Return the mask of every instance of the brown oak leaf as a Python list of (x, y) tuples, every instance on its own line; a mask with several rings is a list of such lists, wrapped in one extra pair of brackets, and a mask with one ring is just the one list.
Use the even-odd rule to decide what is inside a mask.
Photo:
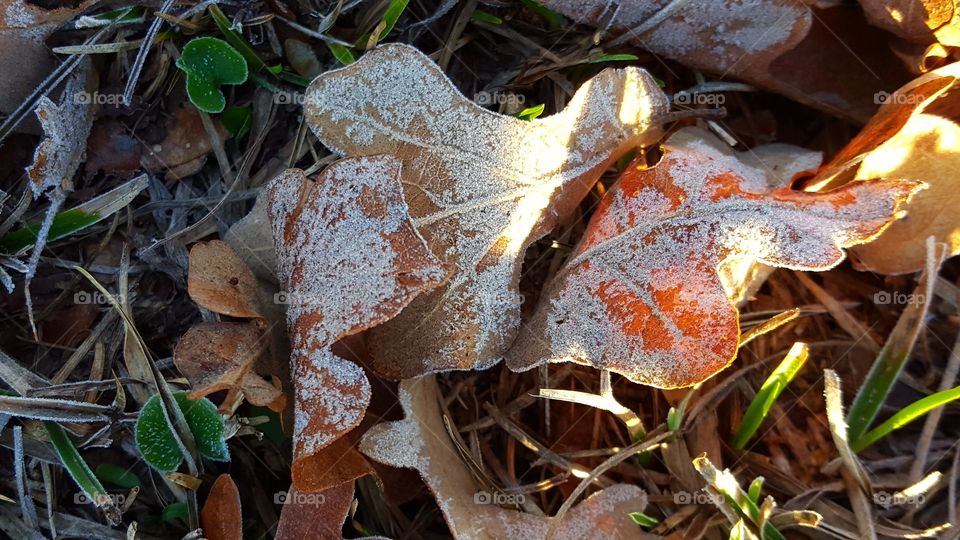
[(388, 156), (342, 159), (325, 168), (314, 183), (298, 169), (290, 169), (273, 180), (267, 188), (268, 205), (277, 254), (278, 276), (287, 289), (277, 297), (286, 303), (291, 347), (291, 370), (295, 388), (294, 449), (293, 480), (300, 487), (299, 479), (315, 472), (300, 468), (307, 458), (360, 423), (370, 400), (370, 383), (360, 366), (333, 353), (330, 346), (340, 338), (362, 331), (393, 317), (422, 291), (443, 284), (449, 273), (427, 247), (412, 225), (400, 188), (400, 161)]
[[(545, 539), (551, 524), (551, 518), (500, 507), (485, 500), (490, 494), (485, 494), (476, 487), (474, 478), (463, 462), (444, 427), (439, 402), (440, 397), (433, 375), (401, 381), (399, 389), (399, 398), (406, 416), (403, 420), (378, 424), (369, 430), (361, 442), (361, 451), (371, 458), (390, 466), (416, 469), (437, 500), (449, 528), (455, 538), (486, 539)], [(639, 487), (625, 484), (616, 484), (594, 494), (571, 509), (555, 527), (553, 539), (609, 538), (614, 539), (636, 538), (639, 530), (628, 514), (644, 510), (647, 500), (646, 494)]]
[(308, 87), (304, 113), (317, 136), (326, 145), (344, 155), (393, 154), (403, 161), (402, 184), (413, 222), (433, 252), (456, 271), (447, 285), (418, 297), (394, 319), (371, 330), (369, 339), (374, 370), (391, 379), (450, 369), (484, 369), (496, 363), (515, 336), (520, 322), (519, 270), (526, 247), (552, 229), (561, 218), (571, 212), (610, 163), (629, 150), (659, 140), (661, 133), (656, 119), (668, 109), (667, 99), (647, 72), (637, 68), (607, 69), (582, 85), (563, 112), (529, 122), (487, 111), (463, 96), (428, 57), (406, 44), (387, 44), (374, 49), (350, 66), (322, 74)]
[(773, 266), (812, 271), (827, 270), (843, 260), (843, 248), (870, 241), (893, 221), (901, 204), (923, 184), (911, 182), (859, 182), (826, 193), (809, 193), (784, 188), (769, 190), (765, 172), (752, 166), (710, 134), (691, 127), (677, 132), (665, 143), (665, 155), (656, 166), (643, 170), (631, 165), (603, 199), (580, 243), (550, 285), (529, 325), (525, 327), (506, 360), (513, 369), (528, 369), (547, 361), (574, 361), (618, 372), (636, 382), (663, 388), (685, 387), (707, 379), (734, 360), (739, 337), (738, 313), (718, 278), (718, 268), (733, 259), (748, 258)]

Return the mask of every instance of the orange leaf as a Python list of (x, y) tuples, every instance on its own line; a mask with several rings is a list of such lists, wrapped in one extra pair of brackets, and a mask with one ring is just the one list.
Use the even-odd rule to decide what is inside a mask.
[(241, 504), (238, 489), (229, 474), (221, 474), (215, 481), (211, 488), (200, 514), (200, 520), (204, 537), (210, 540), (242, 540), (242, 525)]
[(463, 96), (428, 57), (408, 45), (388, 44), (375, 48), (350, 66), (319, 75), (307, 91), (304, 114), (319, 139), (329, 147), (349, 156), (391, 154), (401, 159), (403, 188), (413, 222), (434, 253), (457, 271), (448, 285), (420, 296), (394, 319), (370, 331), (371, 366), (386, 377), (401, 378), (450, 369), (484, 369), (496, 363), (515, 336), (520, 324), (519, 272), (525, 249), (571, 212), (610, 163), (633, 148), (658, 141), (661, 135), (657, 118), (668, 110), (667, 99), (647, 72), (637, 68), (605, 70), (583, 85), (560, 114), (528, 121), (487, 111)]
[(398, 181), (400, 162), (393, 158), (382, 156), (339, 160), (325, 169), (315, 182), (308, 180), (300, 170), (292, 169), (277, 177), (267, 188), (280, 280), (288, 289), (278, 297), (286, 301), (291, 347), (291, 367), (295, 389), (294, 460), (305, 459), (360, 423), (370, 399), (370, 384), (360, 366), (333, 353), (330, 346), (339, 339), (366, 329), (392, 317), (422, 291), (441, 285), (447, 278), (447, 272), (412, 226)]
[(650, 170), (631, 166), (605, 196), (578, 247), (549, 286), (547, 296), (509, 354), (508, 363), (513, 369), (528, 369), (547, 361), (575, 361), (621, 373), (636, 382), (663, 388), (690, 386), (713, 375), (734, 360), (739, 338), (738, 313), (719, 279), (718, 269), (730, 260), (748, 258), (773, 266), (814, 271), (830, 269), (844, 258), (842, 249), (871, 240), (894, 220), (899, 206), (922, 185), (911, 182), (856, 183), (828, 193), (808, 193), (782, 188), (769, 190), (766, 171), (750, 166), (711, 134), (691, 127), (675, 133), (666, 143), (662, 161)]
[(189, 398), (194, 399), (222, 390), (229, 390), (222, 406), (229, 407), (235, 402), (237, 391), (242, 391), (247, 400), (254, 405), (268, 407), (278, 413), (282, 411), (286, 402), (281, 391), (258, 375), (251, 371), (267, 345), (265, 332), (256, 323), (230, 323), (202, 322), (191, 328), (181, 339), (174, 352), (175, 365), (191, 383), (192, 391)]
[(241, 318), (262, 318), (257, 295), (257, 282), (251, 270), (229, 245), (219, 240), (196, 243), (190, 251), (188, 274), (188, 293), (193, 301), (202, 307), (220, 314)]

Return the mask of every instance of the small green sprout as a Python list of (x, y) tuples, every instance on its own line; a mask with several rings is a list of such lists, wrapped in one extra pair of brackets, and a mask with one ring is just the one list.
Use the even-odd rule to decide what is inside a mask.
[[(136, 439), (139, 450), (146, 461), (156, 469), (162, 472), (175, 471), (183, 461), (183, 455), (166, 420), (159, 395), (154, 395), (144, 405), (140, 412), (136, 425)], [(213, 403), (205, 398), (190, 400), (185, 392), (175, 392), (174, 397), (195, 440), (198, 452), (201, 456), (214, 461), (230, 461), (229, 453), (224, 435), (224, 422)]]
[(185, 72), (187, 92), (190, 101), (199, 109), (208, 113), (219, 113), (225, 109), (226, 99), (219, 87), (225, 84), (237, 85), (246, 82), (248, 75), (247, 62), (241, 54), (224, 40), (211, 37), (200, 37), (192, 40), (186, 44), (176, 66)]

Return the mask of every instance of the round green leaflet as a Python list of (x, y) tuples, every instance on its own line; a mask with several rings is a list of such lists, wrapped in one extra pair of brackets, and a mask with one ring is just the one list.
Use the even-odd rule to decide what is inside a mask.
[[(164, 417), (160, 395), (154, 395), (144, 405), (139, 414), (136, 426), (136, 439), (138, 447), (145, 460), (158, 471), (167, 472), (176, 470), (183, 460), (183, 456), (170, 430)], [(174, 397), (196, 442), (198, 452), (205, 458), (216, 461), (229, 461), (229, 453), (224, 436), (224, 423), (215, 406), (207, 399), (189, 400), (186, 392), (175, 392)]]
[(210, 113), (220, 113), (225, 108), (226, 100), (219, 87), (224, 84), (240, 84), (246, 81), (248, 74), (247, 64), (242, 55), (225, 41), (211, 37), (201, 37), (192, 40), (186, 44), (175, 65), (186, 73), (186, 86), (189, 99), (198, 109)]

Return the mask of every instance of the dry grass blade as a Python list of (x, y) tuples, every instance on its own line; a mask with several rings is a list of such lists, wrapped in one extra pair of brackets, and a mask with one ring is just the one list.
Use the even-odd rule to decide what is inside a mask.
[(824, 394), (826, 402), (826, 409), (832, 438), (841, 458), (844, 467), (842, 472), (853, 507), (859, 530), (864, 538), (876, 539), (876, 531), (873, 525), (874, 518), (872, 514), (872, 488), (868, 474), (850, 447), (848, 440), (848, 428), (844, 417), (840, 379), (833, 370), (824, 370)]
[(10, 396), (0, 396), (0, 413), (18, 417), (69, 423), (101, 422), (110, 421), (118, 415), (118, 411), (110, 406), (92, 404), (78, 401)]
[(641, 420), (637, 414), (617, 401), (613, 394), (610, 384), (610, 371), (601, 370), (601, 393), (597, 394), (585, 392), (547, 388), (539, 388), (534, 396), (542, 398), (577, 403), (612, 413), (625, 424), (633, 441), (645, 436), (645, 430)]
[(793, 309), (779, 313), (767, 320), (742, 332), (739, 342), (739, 347), (742, 347), (756, 338), (773, 331), (796, 319), (801, 313), (800, 308), (793, 308)]
[(25, 524), (30, 528), (35, 530), (39, 530), (39, 522), (35, 506), (27, 484), (25, 458), (23, 446), (22, 430), (22, 426), (15, 426), (13, 430), (14, 438), (14, 458), (15, 478), (18, 500), (21, 510), (21, 514)]

